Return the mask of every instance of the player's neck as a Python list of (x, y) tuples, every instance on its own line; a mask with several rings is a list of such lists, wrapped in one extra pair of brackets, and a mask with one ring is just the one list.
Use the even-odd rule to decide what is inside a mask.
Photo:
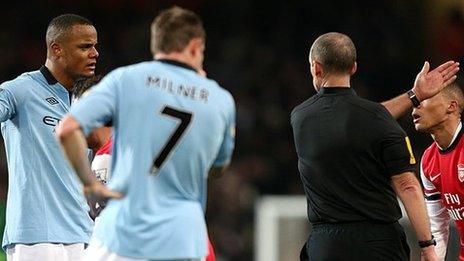
[(350, 86), (350, 76), (348, 75), (327, 75), (321, 80), (322, 82), (322, 86), (320, 86), (326, 88), (335, 87), (345, 87), (349, 88)]
[(57, 65), (50, 60), (48, 58), (45, 63), (45, 65), (56, 80), (62, 85), (69, 91), (72, 91), (73, 87), (74, 81), (59, 69)]
[(168, 54), (164, 53), (158, 53), (154, 55), (154, 58), (155, 60), (164, 59), (172, 60), (186, 64), (192, 67), (193, 68), (197, 69), (195, 64), (189, 56), (183, 52), (172, 52)]
[(432, 131), (431, 135), (432, 137), (441, 149), (445, 149), (449, 147), (453, 141), (453, 139), (456, 135), (457, 129), (460, 123), (460, 121), (456, 119), (457, 120), (444, 121), (436, 130)]

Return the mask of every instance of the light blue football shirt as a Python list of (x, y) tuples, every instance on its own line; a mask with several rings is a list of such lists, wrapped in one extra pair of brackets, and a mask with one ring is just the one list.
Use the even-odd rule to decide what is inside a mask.
[(109, 183), (110, 188), (125, 193), (125, 199), (110, 201), (101, 214), (99, 224), (95, 229), (95, 237), (113, 252), (123, 256), (152, 259), (168, 259), (201, 258), (207, 255), (207, 233), (204, 215), (208, 171), (213, 165), (222, 166), (229, 163), (234, 146), (235, 126), (235, 105), (232, 95), (213, 81), (200, 76), (187, 65), (168, 60), (145, 62), (117, 69), (104, 78), (90, 93), (71, 108), (70, 113), (80, 124), (85, 134), (111, 120), (114, 126), (114, 141), (111, 179)]
[(2, 245), (4, 249), (16, 243), (28, 244), (45, 242), (68, 243), (88, 243), (92, 230), (92, 221), (88, 214), (88, 207), (82, 192), (82, 186), (65, 158), (55, 137), (55, 128), (59, 121), (68, 111), (70, 103), (70, 96), (68, 92), (52, 75), (44, 65), (39, 71), (27, 72), (13, 80), (0, 84), (0, 113), (1, 129), (6, 148), (9, 176), (6, 223)]

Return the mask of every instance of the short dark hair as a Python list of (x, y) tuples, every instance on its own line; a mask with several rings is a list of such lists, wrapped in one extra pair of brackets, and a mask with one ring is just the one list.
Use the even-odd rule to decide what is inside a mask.
[(310, 59), (314, 60), (320, 63), (325, 71), (329, 73), (342, 74), (350, 73), (356, 60), (356, 49), (354, 44), (348, 36), (344, 34), (335, 32), (331, 32), (320, 36), (316, 39), (311, 48), (310, 55)]
[(75, 81), (73, 88), (73, 92), (74, 98), (78, 99), (82, 97), (83, 94), (95, 85), (102, 79), (102, 75), (94, 75), (96, 76), (81, 78)]
[(48, 47), (52, 42), (60, 40), (67, 36), (74, 25), (88, 25), (93, 26), (92, 22), (86, 18), (75, 14), (63, 14), (52, 19), (49, 24), (47, 29), (46, 36), (46, 42)]
[(206, 35), (202, 22), (200, 17), (193, 12), (189, 10), (175, 6), (161, 12), (153, 21), (151, 27), (151, 50), (153, 54), (160, 52), (169, 53), (183, 50), (192, 39), (199, 38), (205, 39)]
[(463, 87), (459, 83), (455, 82), (446, 86), (442, 91), (443, 93), (448, 99), (457, 101), (461, 112), (464, 110), (464, 98)]

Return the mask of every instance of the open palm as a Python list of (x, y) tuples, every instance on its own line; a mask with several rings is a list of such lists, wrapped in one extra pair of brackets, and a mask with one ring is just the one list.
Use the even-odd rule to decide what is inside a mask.
[(442, 64), (430, 72), (430, 64), (426, 61), (422, 69), (418, 74), (415, 80), (413, 90), (420, 101), (433, 97), (445, 87), (455, 81), (457, 77), (456, 74), (459, 70), (459, 62), (449, 61)]

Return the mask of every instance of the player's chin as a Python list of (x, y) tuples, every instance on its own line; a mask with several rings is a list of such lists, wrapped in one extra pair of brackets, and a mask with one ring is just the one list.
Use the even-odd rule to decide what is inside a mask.
[(91, 77), (95, 75), (95, 69), (85, 69), (82, 74), (82, 76), (87, 77)]
[(429, 133), (429, 128), (423, 124), (419, 123), (416, 123), (414, 124), (415, 128), (418, 132)]

